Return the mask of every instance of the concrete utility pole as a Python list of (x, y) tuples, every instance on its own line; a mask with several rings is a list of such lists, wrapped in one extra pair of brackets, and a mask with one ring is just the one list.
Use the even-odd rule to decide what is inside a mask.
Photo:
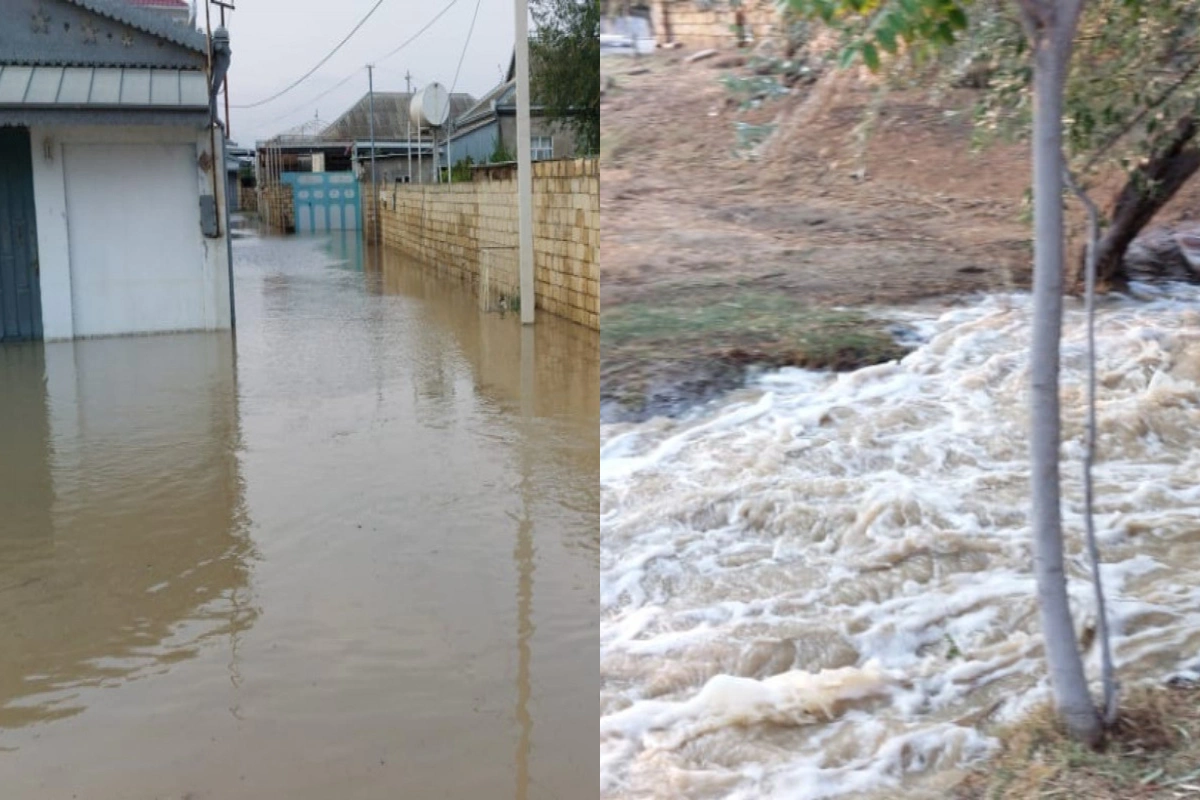
[(523, 324), (533, 324), (535, 319), (532, 181), (529, 61), (528, 32), (528, 0), (515, 0), (516, 41), (515, 46), (516, 76), (518, 167), (517, 173), (519, 218), (519, 252), (520, 300), (521, 320)]
[(374, 212), (373, 239), (378, 240), (379, 217), (378, 210), (378, 193), (376, 183), (376, 150), (374, 126), (375, 119), (373, 97), (373, 65), (367, 65), (369, 77), (369, 131), (371, 143), (371, 179), (372, 199), (371, 206)]
[(412, 129), (411, 110), (412, 92), (410, 71), (406, 70), (405, 80), (406, 82), (406, 91), (409, 105), (408, 106), (409, 111), (406, 115), (407, 123), (407, 133), (406, 146), (408, 165), (408, 182), (410, 185), (413, 181), (412, 170)]

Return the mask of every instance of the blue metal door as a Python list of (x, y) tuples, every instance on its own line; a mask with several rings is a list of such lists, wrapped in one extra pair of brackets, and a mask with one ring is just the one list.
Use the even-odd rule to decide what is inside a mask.
[(30, 134), (27, 128), (0, 128), (0, 342), (41, 339), (42, 335), (42, 319), (39, 282)]
[(307, 233), (331, 230), (357, 230), (361, 228), (360, 200), (357, 181), (352, 172), (314, 172), (310, 173), (285, 173), (282, 177), (283, 181), (291, 185), (293, 192), (295, 227), (297, 233)]

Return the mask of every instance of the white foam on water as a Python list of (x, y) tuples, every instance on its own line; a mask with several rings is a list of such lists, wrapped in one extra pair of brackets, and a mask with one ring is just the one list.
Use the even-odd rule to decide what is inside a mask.
[[(793, 368), (761, 376), (758, 386), (694, 418), (602, 427), (601, 670), (602, 792), (606, 798), (832, 798), (879, 792), (898, 797), (928, 776), (978, 760), (991, 749), (988, 724), (1017, 718), (1048, 696), (1029, 542), (1027, 440), (1029, 305), (1026, 295), (980, 298), (938, 316), (920, 309), (896, 315), (925, 342), (900, 361), (836, 376)], [(1098, 315), (1099, 441), (1095, 509), (1117, 661), (1123, 683), (1200, 672), (1200, 551), (1200, 289), (1135, 286), (1131, 297), (1105, 299)], [(1063, 508), (1071, 602), (1079, 638), (1088, 641), (1097, 614), (1082, 539), (1081, 473), (1085, 353), (1082, 314), (1069, 302), (1063, 342)], [(1090, 675), (1099, 673), (1095, 647), (1085, 653)]]

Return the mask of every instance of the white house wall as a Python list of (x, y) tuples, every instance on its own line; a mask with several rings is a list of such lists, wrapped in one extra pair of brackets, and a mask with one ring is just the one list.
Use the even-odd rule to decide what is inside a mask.
[(204, 238), (200, 228), (199, 197), (213, 194), (212, 173), (199, 169), (200, 154), (209, 153), (208, 163), (216, 168), (224, 162), (220, 153), (213, 159), (208, 131), (182, 127), (95, 127), (31, 128), (44, 332), (45, 340), (171, 331), (228, 329), (231, 325), (227, 243), (224, 217), (226, 182), (219, 172), (216, 188), (222, 238)]

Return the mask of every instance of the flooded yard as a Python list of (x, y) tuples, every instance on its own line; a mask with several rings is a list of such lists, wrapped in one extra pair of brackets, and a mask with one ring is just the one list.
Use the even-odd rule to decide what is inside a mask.
[(352, 238), (246, 238), (235, 243), (237, 333), (153, 336), (0, 348), (0, 624), (0, 795), (15, 798), (522, 798), (575, 797), (597, 785), (599, 410), (596, 334), (543, 314), (534, 328), (483, 310), (469, 293), (415, 267), (363, 253)]
[[(944, 798), (958, 779), (997, 745), (997, 726), (1020, 718), (1050, 695), (1034, 583), (1028, 513), (1029, 296), (1009, 293), (976, 298), (969, 304), (893, 311), (922, 341), (905, 359), (838, 375), (792, 369), (765, 374), (752, 387), (683, 418), (602, 427), (601, 675), (602, 796), (608, 798), (778, 798), (786, 800)], [(1117, 673), (1125, 689), (1169, 678), (1200, 680), (1200, 467), (1194, 436), (1200, 420), (1200, 292), (1189, 286), (1139, 287), (1136, 297), (1108, 296), (1098, 309), (1098, 452), (1095, 513)], [(1086, 327), (1078, 302), (1068, 302), (1063, 345), (1063, 510), (1071, 606), (1090, 677), (1099, 674), (1095, 603), (1083, 538), (1081, 470)]]

